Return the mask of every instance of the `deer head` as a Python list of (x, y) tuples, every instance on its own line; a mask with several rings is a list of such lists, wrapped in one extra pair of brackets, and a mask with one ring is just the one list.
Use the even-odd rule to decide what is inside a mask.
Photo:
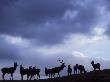
[(94, 61), (92, 61), (91, 64), (94, 64)]
[(77, 67), (80, 65), (76, 64), (76, 68)]

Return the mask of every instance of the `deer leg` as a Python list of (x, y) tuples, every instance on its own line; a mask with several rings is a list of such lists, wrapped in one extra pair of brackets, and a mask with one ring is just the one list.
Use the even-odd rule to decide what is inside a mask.
[(31, 80), (31, 76), (32, 78), (31, 74), (29, 80)]
[(40, 79), (40, 74), (38, 74), (38, 78)]
[(11, 74), (11, 77), (13, 81), (13, 74)]
[(21, 80), (23, 80), (23, 75), (21, 75)]
[(30, 78), (31, 81), (33, 76), (33, 75), (31, 75)]
[(6, 80), (4, 78), (5, 74), (4, 72), (2, 76), (3, 80)]

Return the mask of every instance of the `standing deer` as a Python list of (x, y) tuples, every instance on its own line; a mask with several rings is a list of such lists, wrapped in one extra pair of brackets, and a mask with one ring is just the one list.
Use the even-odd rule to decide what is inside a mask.
[(47, 69), (49, 68), (45, 67), (45, 75), (48, 76), (50, 77), (48, 78), (52, 78), (52, 69)]
[(26, 75), (27, 75), (27, 80), (30, 80), (34, 77), (35, 80), (35, 75), (37, 75), (37, 79), (40, 79), (40, 69), (37, 68), (36, 70), (36, 67), (33, 67), (33, 69), (30, 65), (29, 69), (24, 69), (24, 68), (21, 64), (20, 67), (21, 80), (23, 80), (23, 76)]
[(5, 74), (11, 74), (11, 80), (13, 80), (13, 74), (15, 71), (18, 65), (17, 66), (17, 62), (14, 62), (14, 66), (9, 68), (3, 68), (1, 69), (2, 75), (3, 80), (6, 80), (4, 78)]
[(73, 67), (74, 71), (74, 74), (78, 74), (78, 64), (77, 64)]
[(69, 76), (71, 76), (72, 70), (71, 65), (68, 65), (68, 71), (67, 69), (68, 75)]
[(21, 80), (23, 80), (23, 76), (26, 75), (27, 75), (27, 79), (28, 81), (30, 76), (29, 69), (23, 69), (25, 68), (21, 65), (20, 64), (20, 68)]
[(94, 61), (91, 62), (91, 63), (95, 71), (96, 69), (100, 70), (100, 63), (94, 64)]
[(62, 61), (64, 60), (60, 60), (58, 61), (62, 64), (58, 67), (55, 67), (51, 69), (51, 72), (53, 73), (51, 73), (55, 79), (55, 74), (57, 73), (60, 78), (60, 72), (66, 67), (64, 62)]

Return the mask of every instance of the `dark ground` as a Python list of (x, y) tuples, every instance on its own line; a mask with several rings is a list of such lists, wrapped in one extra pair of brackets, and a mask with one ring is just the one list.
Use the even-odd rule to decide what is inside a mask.
[(1, 82), (110, 82), (110, 69), (104, 69), (106, 70), (96, 71), (92, 71), (88, 73), (79, 75), (66, 76), (64, 77), (52, 79), (44, 79), (42, 80), (43, 79), (39, 80), (25, 81), (27, 80), (23, 81), (19, 80), (15, 81), (16, 80), (12, 81), (9, 81), (11, 80), (7, 81), (6, 80), (4, 81), (0, 81)]

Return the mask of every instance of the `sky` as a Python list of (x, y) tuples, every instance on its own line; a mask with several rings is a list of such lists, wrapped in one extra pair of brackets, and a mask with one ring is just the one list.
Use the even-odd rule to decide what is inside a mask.
[[(13, 66), (13, 61), (17, 61), (19, 65), (21, 64), (25, 67), (27, 67), (31, 65), (40, 68), (44, 71), (45, 66), (46, 67), (50, 68), (61, 65), (58, 61), (59, 58), (64, 60), (64, 61), (66, 65), (71, 64), (73, 67), (76, 63), (84, 65), (88, 71), (94, 70), (93, 69), (90, 63), (93, 59), (94, 60), (96, 64), (97, 62), (101, 63), (101, 69), (106, 69), (110, 68), (109, 64), (110, 62), (110, 54), (109, 56), (110, 50), (110, 0), (0, 0), (0, 63), (0, 68), (8, 66)], [(19, 73), (19, 69), (18, 67), (18, 71)], [(42, 75), (44, 75), (43, 73), (42, 71)]]

